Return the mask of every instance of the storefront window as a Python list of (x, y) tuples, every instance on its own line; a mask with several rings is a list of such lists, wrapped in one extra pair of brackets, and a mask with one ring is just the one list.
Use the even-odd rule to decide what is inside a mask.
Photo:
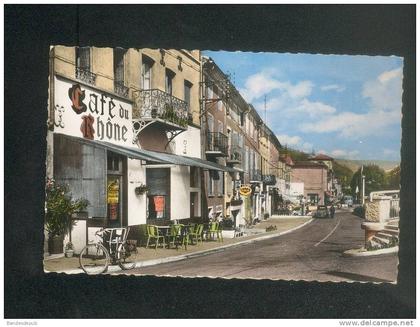
[(170, 192), (170, 168), (148, 168), (146, 171), (146, 183), (149, 189), (148, 194), (147, 217), (149, 219), (170, 219), (170, 200), (169, 196)]

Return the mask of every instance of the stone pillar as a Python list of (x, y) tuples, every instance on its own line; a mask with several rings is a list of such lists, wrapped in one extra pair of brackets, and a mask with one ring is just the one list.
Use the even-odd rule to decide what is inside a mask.
[(393, 197), (387, 196), (374, 196), (371, 202), (367, 202), (364, 206), (365, 210), (365, 219), (368, 221), (363, 223), (362, 224), (361, 228), (365, 230), (365, 244), (373, 238), (377, 232), (383, 230), (387, 220), (389, 219), (390, 206), (390, 202)]

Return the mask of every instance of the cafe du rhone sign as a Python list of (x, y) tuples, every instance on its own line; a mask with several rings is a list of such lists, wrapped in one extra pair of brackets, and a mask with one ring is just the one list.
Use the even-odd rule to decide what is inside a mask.
[(112, 95), (80, 84), (76, 82), (55, 77), (54, 94), (54, 129), (56, 132), (92, 140), (103, 141), (123, 145), (132, 145), (133, 136), (132, 131), (132, 104)]

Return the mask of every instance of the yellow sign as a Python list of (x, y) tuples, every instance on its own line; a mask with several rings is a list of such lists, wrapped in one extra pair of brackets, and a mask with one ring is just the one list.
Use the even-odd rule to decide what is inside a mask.
[(252, 188), (248, 185), (242, 185), (239, 189), (239, 191), (240, 195), (245, 196), (247, 196), (251, 194), (252, 192)]
[(107, 203), (110, 204), (118, 204), (119, 202), (119, 185), (118, 181), (111, 181), (113, 182), (108, 182), (108, 186)]

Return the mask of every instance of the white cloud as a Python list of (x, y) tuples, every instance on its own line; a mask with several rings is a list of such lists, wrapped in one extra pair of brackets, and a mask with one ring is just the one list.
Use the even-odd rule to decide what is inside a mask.
[(331, 84), (323, 86), (322, 86), (319, 88), (323, 91), (330, 91), (343, 92), (346, 88), (343, 86), (342, 86), (335, 84)]
[(391, 71), (386, 71), (379, 75), (376, 80), (366, 82), (363, 87), (362, 95), (370, 100), (371, 104), (371, 109), (377, 111), (383, 110), (388, 111), (401, 111), (402, 101), (402, 67)]
[(274, 69), (266, 69), (248, 77), (245, 83), (245, 88), (239, 88), (240, 92), (248, 102), (258, 99), (267, 94), (275, 90), (279, 90), (283, 94), (293, 99), (306, 97), (310, 95), (314, 86), (314, 84), (310, 81), (301, 81), (295, 84), (293, 84), (288, 81), (281, 81), (273, 77), (273, 75), (278, 72)]
[(380, 75), (378, 76), (378, 80), (383, 84), (395, 78), (401, 78), (402, 74), (402, 68), (398, 68), (390, 71), (386, 71)]
[(302, 81), (294, 85), (290, 84), (289, 82), (285, 83), (285, 90), (291, 98), (302, 98), (306, 97), (310, 95), (314, 86), (314, 84), (310, 81)]
[(327, 114), (332, 114), (336, 112), (335, 108), (329, 105), (325, 104), (321, 102), (312, 102), (305, 98), (297, 105), (297, 107), (292, 109), (293, 111), (310, 115), (311, 116), (315, 116)]
[(306, 152), (310, 152), (313, 148), (313, 144), (308, 142), (304, 142), (304, 140), (299, 136), (291, 136), (284, 134), (280, 134), (282, 135), (276, 135), (280, 143), (285, 146), (291, 147), (295, 149), (301, 150)]
[(354, 150), (350, 151), (341, 149), (335, 149), (330, 152), (330, 155), (335, 158), (352, 159), (357, 159), (359, 154), (359, 152), (358, 150)]
[(277, 137), (281, 144), (294, 146), (300, 144), (302, 140), (299, 136), (290, 136), (283, 134), (281, 135), (277, 135)]
[(349, 112), (345, 112), (330, 116), (319, 121), (302, 123), (300, 126), (301, 131), (316, 133), (324, 133), (337, 132), (340, 136), (353, 139), (357, 139), (362, 136), (378, 135), (386, 131), (387, 127), (400, 121), (401, 117), (401, 114), (397, 112), (387, 112), (382, 111), (378, 112), (369, 112), (365, 114), (360, 114)]
[(367, 136), (384, 134), (390, 125), (400, 124), (401, 119), (402, 75), (402, 68), (390, 71), (386, 71), (379, 75), (377, 79), (366, 82), (363, 86), (362, 95), (369, 100), (370, 106), (367, 111), (363, 113), (347, 112), (335, 112), (330, 110), (331, 115), (325, 115), (314, 121), (303, 121), (300, 125), (300, 130), (305, 132), (320, 133), (326, 133), (337, 132), (340, 136), (348, 138), (356, 139), (362, 136)]

